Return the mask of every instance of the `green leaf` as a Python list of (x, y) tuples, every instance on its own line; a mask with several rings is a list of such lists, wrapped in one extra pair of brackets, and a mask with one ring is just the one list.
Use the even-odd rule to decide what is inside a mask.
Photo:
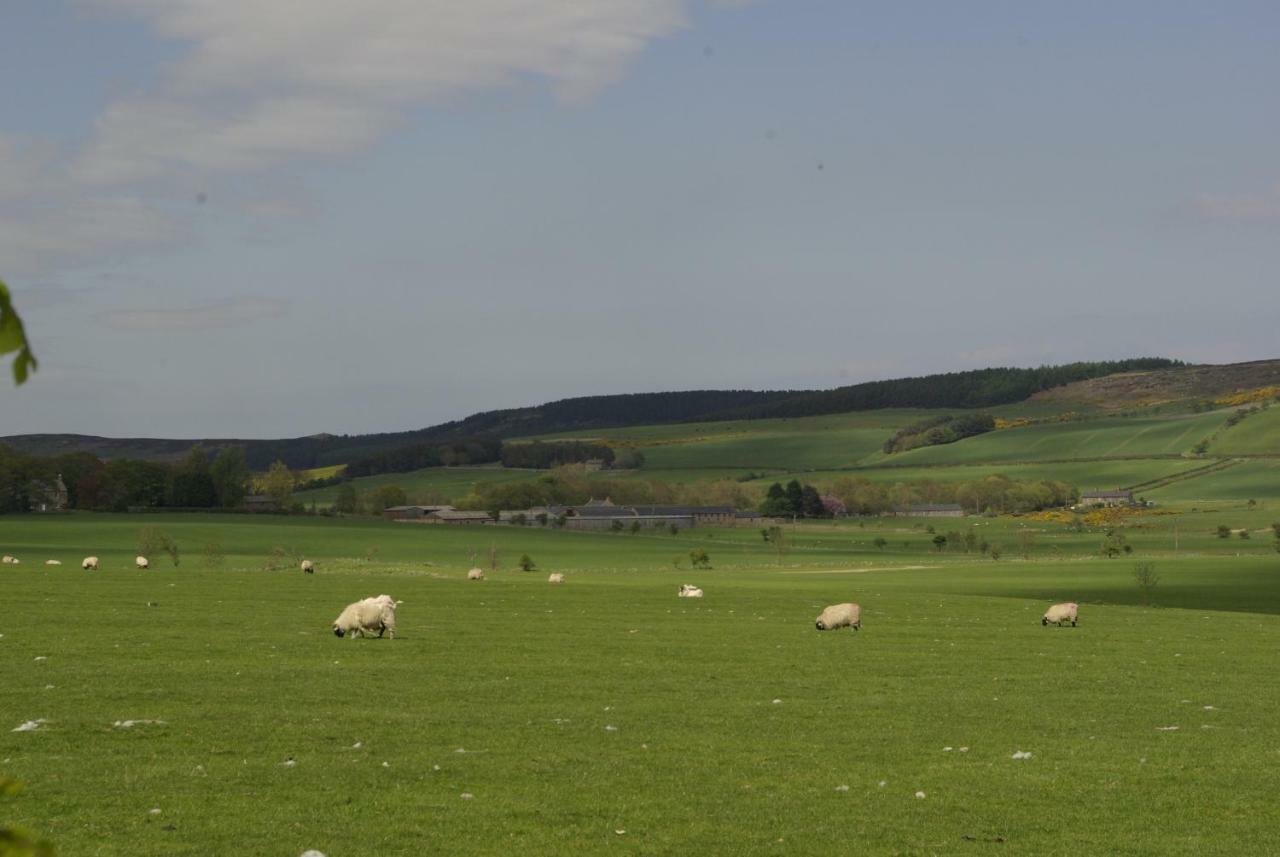
[(29, 373), (37, 368), (37, 362), (33, 354), (21, 320), (13, 307), (8, 289), (4, 282), (0, 280), (0, 355), (17, 352), (12, 366), (15, 383), (20, 386), (27, 380)]

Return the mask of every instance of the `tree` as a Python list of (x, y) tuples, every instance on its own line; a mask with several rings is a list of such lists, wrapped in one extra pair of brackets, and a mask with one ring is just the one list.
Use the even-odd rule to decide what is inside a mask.
[(353, 485), (349, 482), (344, 482), (338, 489), (334, 503), (334, 509), (338, 512), (346, 514), (351, 514), (355, 513), (358, 507), (359, 499), (356, 491)]
[(1238, 530), (1238, 537), (1241, 539), (1250, 539), (1250, 532), (1247, 527)]
[(1018, 531), (1017, 538), (1020, 552), (1024, 559), (1029, 559), (1036, 542), (1036, 536), (1034, 532), (1028, 529), (1022, 529)]
[(1223, 539), (1229, 538), (1232, 529), (1227, 525), (1223, 524), (1217, 526), (1216, 531), (1218, 538)]
[(247, 493), (247, 487), (251, 473), (247, 464), (244, 447), (234, 446), (220, 449), (209, 466), (208, 472), (212, 482), (218, 505), (224, 508), (237, 508), (241, 506)]
[(294, 475), (283, 461), (276, 460), (269, 468), (262, 480), (263, 493), (275, 501), (279, 508), (286, 509), (291, 498), (295, 482)]
[(618, 519), (613, 519), (610, 524), (610, 528), (612, 532), (620, 532), (624, 529), (624, 525), (622, 521)]
[(804, 488), (798, 480), (792, 480), (785, 486), (785, 496), (787, 504), (787, 513), (792, 514), (802, 514), (804, 510)]
[(1148, 562), (1134, 564), (1134, 575), (1135, 581), (1142, 595), (1144, 605), (1150, 605), (1150, 597), (1159, 582), (1159, 576), (1153, 564)]
[(638, 534), (641, 529), (641, 524), (639, 520), (631, 522), (630, 529), (631, 534)]
[(711, 567), (711, 561), (708, 552), (703, 548), (696, 548), (691, 550), (689, 554), (691, 565), (695, 569), (699, 568), (708, 569)]
[(936, 550), (940, 552), (943, 550), (947, 543), (947, 536), (940, 534), (933, 536), (932, 540), (931, 540)]
[(395, 506), (401, 506), (407, 504), (407, 495), (403, 488), (394, 484), (380, 485), (368, 494), (367, 507), (370, 514), (379, 515), (387, 508)]
[(169, 496), (169, 505), (181, 508), (209, 508), (214, 506), (217, 501), (216, 491), (207, 453), (201, 444), (194, 445), (184, 459), (175, 465), (171, 473), (168, 492)]
[(881, 536), (877, 536), (873, 541), (873, 545), (878, 549), (883, 550), (888, 543), (886, 539)]
[(1109, 558), (1113, 558), (1117, 556), (1122, 552), (1128, 553), (1132, 551), (1132, 547), (1127, 542), (1124, 534), (1114, 529), (1107, 531), (1102, 547), (1102, 551), (1103, 555)]
[(139, 529), (137, 546), (139, 554), (148, 558), (156, 556), (162, 552), (168, 554), (175, 567), (179, 565), (179, 552), (177, 544), (166, 532), (155, 526), (147, 526)]
[(4, 282), (0, 280), (0, 356), (16, 352), (12, 365), (12, 369), (15, 385), (22, 385), (27, 380), (29, 373), (37, 368), (37, 362), (34, 356), (21, 319), (12, 305), (9, 289)]
[(521, 556), (517, 564), (523, 571), (528, 572), (535, 570), (536, 565), (529, 555), (526, 553)]

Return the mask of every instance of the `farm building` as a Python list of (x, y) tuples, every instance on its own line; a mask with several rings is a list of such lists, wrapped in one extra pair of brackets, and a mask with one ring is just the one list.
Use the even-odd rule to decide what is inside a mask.
[(898, 511), (897, 514), (909, 517), (964, 517), (964, 512), (960, 504), (950, 503), (943, 504), (920, 504), (912, 505)]
[(1098, 491), (1082, 492), (1078, 506), (1103, 506), (1108, 507), (1129, 506), (1134, 504), (1133, 493), (1127, 490), (1115, 490), (1111, 491)]
[(439, 511), (451, 511), (455, 508), (450, 505), (405, 505), (385, 508), (382, 516), (388, 520), (417, 520)]
[(484, 525), (496, 523), (488, 512), (462, 511), (449, 508), (435, 511), (425, 515), (421, 520), (425, 523), (456, 525)]

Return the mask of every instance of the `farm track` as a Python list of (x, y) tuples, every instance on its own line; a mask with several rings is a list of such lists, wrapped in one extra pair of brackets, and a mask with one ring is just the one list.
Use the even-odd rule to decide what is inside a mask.
[(1192, 470), (1129, 486), (1126, 490), (1152, 490), (1179, 482), (1193, 479), (1221, 471), (1241, 463), (1246, 460), (1241, 458), (1232, 458), (1218, 461), (1204, 467)]

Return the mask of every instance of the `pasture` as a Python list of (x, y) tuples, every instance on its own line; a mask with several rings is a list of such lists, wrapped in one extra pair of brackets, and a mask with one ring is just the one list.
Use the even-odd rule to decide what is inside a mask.
[[(0, 773), (26, 782), (24, 793), (2, 805), (8, 819), (44, 833), (66, 854), (126, 855), (297, 854), (310, 847), (330, 854), (806, 854), (842, 843), (864, 854), (1266, 854), (1280, 849), (1273, 652), (1280, 646), (1280, 559), (1265, 528), (1275, 514), (1233, 502), (1178, 516), (1146, 516), (1126, 528), (1133, 556), (1098, 559), (1099, 532), (1019, 519), (898, 520), (792, 526), (780, 554), (753, 529), (622, 535), (507, 528), (444, 528), (369, 521), (203, 515), (0, 517), (0, 549), (24, 560), (2, 570), (6, 610), (0, 625)], [(398, 640), (337, 640), (328, 626), (346, 602), (383, 591), (401, 599)], [(1001, 561), (932, 548), (928, 528), (973, 530), (1007, 546)], [(182, 546), (180, 566), (163, 557), (146, 573), (130, 568), (139, 527), (160, 526)], [(823, 605), (848, 599), (863, 604), (864, 631), (817, 633), (811, 623)], [(1051, 601), (1080, 601), (1079, 628), (1042, 628), (1037, 619)], [(276, 547), (316, 560), (317, 575), (263, 568)], [(1134, 561), (1153, 561), (1162, 577), (1146, 607), (1131, 574)], [(486, 566), (493, 545), (500, 567), (481, 583), (462, 579), (473, 559)], [(1253, 540), (1215, 538), (1217, 523), (1257, 529)], [(690, 570), (687, 551), (705, 546), (714, 568)], [(681, 582), (701, 584), (705, 600), (676, 599)], [(81, 572), (80, 556), (102, 556), (102, 572)], [(531, 574), (513, 568), (526, 551), (539, 563)], [(546, 585), (548, 571), (566, 572), (565, 586)]]

